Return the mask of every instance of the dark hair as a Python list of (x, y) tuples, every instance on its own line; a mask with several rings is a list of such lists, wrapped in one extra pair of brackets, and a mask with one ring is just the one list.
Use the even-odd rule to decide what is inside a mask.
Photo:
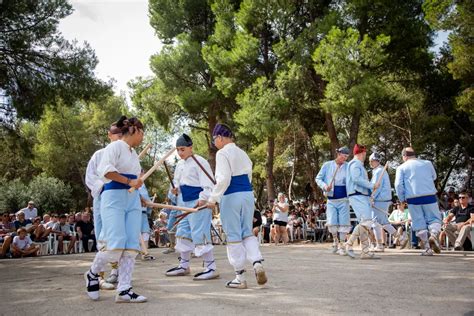
[(132, 135), (139, 129), (144, 129), (142, 122), (138, 119), (134, 117), (130, 118), (128, 118), (125, 116), (121, 116), (119, 120), (117, 121), (116, 125), (121, 131), (123, 135), (128, 134)]
[(61, 214), (59, 217), (59, 219), (64, 219), (62, 218), (67, 219), (67, 216), (65, 214)]

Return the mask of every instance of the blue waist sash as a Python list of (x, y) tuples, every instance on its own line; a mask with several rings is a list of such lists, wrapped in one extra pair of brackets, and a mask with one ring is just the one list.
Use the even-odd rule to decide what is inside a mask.
[(346, 186), (334, 186), (334, 193), (332, 197), (329, 197), (328, 195), (328, 200), (336, 199), (340, 199), (345, 198), (347, 197)]
[(204, 190), (203, 189), (202, 187), (198, 187), (185, 185), (180, 186), (180, 188), (182, 194), (182, 198), (184, 202), (187, 202), (197, 200), (199, 199), (199, 193)]
[(225, 192), (224, 195), (226, 195), (238, 192), (244, 192), (253, 191), (253, 188), (249, 180), (249, 178), (247, 174), (242, 174), (244, 175), (234, 176), (231, 177), (231, 181), (229, 186)]
[(427, 196), (422, 196), (413, 198), (409, 198), (407, 199), (407, 203), (413, 205), (421, 205), (437, 203), (437, 200), (436, 195), (429, 195)]
[[(102, 191), (111, 190), (116, 190), (125, 189), (127, 190), (131, 188), (129, 185), (114, 181), (112, 181), (110, 182), (105, 184)], [(121, 173), (120, 175), (124, 176), (130, 179), (137, 179), (137, 176), (132, 174), (123, 174)]]

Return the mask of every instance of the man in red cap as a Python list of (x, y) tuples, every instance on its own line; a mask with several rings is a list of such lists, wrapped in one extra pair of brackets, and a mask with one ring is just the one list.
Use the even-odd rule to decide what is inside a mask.
[(351, 236), (346, 244), (346, 253), (352, 258), (356, 258), (352, 248), (354, 241), (359, 237), (362, 248), (361, 259), (374, 259), (375, 257), (373, 252), (369, 248), (369, 243), (368, 239), (369, 231), (373, 225), (372, 212), (370, 201), (370, 191), (375, 189), (379, 186), (370, 182), (368, 176), (367, 172), (364, 166), (364, 162), (366, 158), (366, 147), (356, 143), (353, 150), (354, 157), (349, 163), (347, 169), (348, 169), (346, 181), (346, 190), (349, 198), (349, 202), (355, 213), (359, 222), (359, 224), (355, 227)]

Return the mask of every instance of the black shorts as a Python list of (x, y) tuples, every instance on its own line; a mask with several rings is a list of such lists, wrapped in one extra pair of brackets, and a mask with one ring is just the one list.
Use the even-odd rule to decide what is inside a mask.
[(286, 226), (287, 224), (287, 222), (276, 220), (273, 222), (273, 224), (281, 226)]

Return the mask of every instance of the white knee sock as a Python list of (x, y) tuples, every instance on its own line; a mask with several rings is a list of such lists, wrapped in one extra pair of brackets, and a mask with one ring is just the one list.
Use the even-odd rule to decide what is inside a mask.
[(428, 242), (428, 231), (426, 230), (421, 230), (416, 232), (416, 235), (422, 242), (423, 240), (424, 248), (429, 250), (430, 246)]
[(194, 250), (195, 246), (192, 242), (186, 239), (181, 238), (177, 238), (176, 247), (175, 245), (175, 250), (182, 253), (185, 252), (191, 252)]
[(95, 274), (99, 274), (99, 272), (101, 272), (105, 271), (105, 268), (108, 262), (116, 262), (118, 261), (120, 256), (121, 256), (121, 252), (115, 251), (100, 251), (98, 252), (97, 252), (93, 262), (91, 266), (91, 272)]
[(243, 241), (243, 247), (245, 248), (246, 256), (247, 260), (252, 264), (257, 261), (262, 261), (263, 259), (259, 247), (259, 243), (257, 237), (253, 236), (252, 236), (245, 238)]
[(119, 261), (119, 270), (117, 291), (119, 292), (127, 290), (132, 287), (131, 280), (132, 282), (132, 276), (135, 264), (135, 260), (136, 254), (131, 254), (125, 251)]
[(236, 271), (244, 270), (245, 266), (246, 256), (246, 251), (242, 243), (240, 242), (238, 243), (228, 244), (227, 247), (227, 251), (228, 259), (230, 263), (234, 268), (235, 272)]
[(189, 262), (191, 258), (191, 251), (180, 252), (180, 262), (179, 266), (185, 269), (187, 269), (189, 266)]
[(373, 229), (377, 244), (381, 244), (382, 242), (382, 238), (383, 230), (382, 226), (378, 225), (376, 225)]
[(216, 265), (215, 260), (212, 249), (211, 251), (204, 253), (202, 256), (204, 263), (204, 267), (205, 269), (209, 269), (216, 270)]

